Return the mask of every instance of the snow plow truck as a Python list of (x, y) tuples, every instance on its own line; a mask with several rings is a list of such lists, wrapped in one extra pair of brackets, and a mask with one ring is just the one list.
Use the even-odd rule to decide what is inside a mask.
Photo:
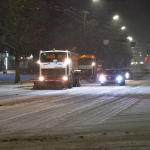
[(33, 81), (34, 85), (34, 89), (40, 89), (52, 87), (58, 87), (65, 88), (80, 87), (81, 85), (80, 79), (81, 71), (82, 70), (78, 70), (78, 64), (79, 54), (66, 50), (50, 50), (46, 51), (40, 51), (38, 63), (39, 65), (39, 75), (38, 79), (30, 79), (30, 81)]

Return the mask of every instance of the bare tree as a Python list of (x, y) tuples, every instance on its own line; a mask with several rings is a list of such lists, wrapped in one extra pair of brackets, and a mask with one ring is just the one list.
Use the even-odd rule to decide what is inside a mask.
[(0, 28), (2, 32), (1, 41), (4, 44), (8, 46), (14, 51), (15, 61), (15, 68), (16, 72), (15, 79), (15, 83), (18, 83), (20, 80), (20, 73), (19, 66), (20, 52), (22, 48), (21, 46), (22, 42), (28, 31), (28, 29), (32, 21), (31, 20), (36, 17), (34, 13), (30, 13), (31, 10), (39, 10), (39, 9), (38, 5), (29, 0), (14, 0), (16, 1), (10, 0), (6, 0), (2, 2), (0, 2), (1, 7), (0, 10), (1, 13), (0, 18)]

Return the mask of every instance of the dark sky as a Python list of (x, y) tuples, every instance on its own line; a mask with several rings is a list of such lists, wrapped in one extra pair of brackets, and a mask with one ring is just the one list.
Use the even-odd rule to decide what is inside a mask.
[[(101, 3), (103, 7), (101, 7), (104, 13), (103, 15), (105, 16), (106, 14), (111, 16), (112, 17), (113, 14), (118, 14), (120, 18), (120, 19), (118, 22), (118, 24), (127, 26), (126, 27), (126, 30), (127, 34), (132, 36), (134, 41), (136, 42), (136, 52), (143, 51), (143, 54), (147, 52), (145, 51), (150, 48), (147, 47), (147, 43), (150, 42), (150, 0), (99, 0), (95, 6), (100, 8)], [(97, 9), (98, 10), (94, 12), (96, 13), (91, 15), (97, 15), (95, 14), (101, 11)], [(111, 21), (112, 18), (110, 18)]]
[[(143, 52), (143, 55), (145, 55), (147, 50), (149, 50), (150, 52), (150, 47), (147, 46), (147, 43), (150, 42), (150, 0), (98, 0), (98, 2), (93, 2), (93, 0), (71, 0), (70, 3), (66, 3), (66, 7), (70, 7), (70, 5), (74, 8), (76, 8), (80, 10), (86, 9), (89, 13), (88, 15), (87, 13), (87, 21), (94, 18), (100, 22), (98, 23), (106, 24), (106, 20), (108, 22), (114, 21), (112, 19), (113, 15), (118, 14), (120, 18), (118, 21), (119, 26), (125, 25), (127, 34), (133, 37), (133, 41), (136, 42), (136, 48), (135, 48), (137, 52)], [(79, 12), (74, 12), (79, 15), (80, 15)]]

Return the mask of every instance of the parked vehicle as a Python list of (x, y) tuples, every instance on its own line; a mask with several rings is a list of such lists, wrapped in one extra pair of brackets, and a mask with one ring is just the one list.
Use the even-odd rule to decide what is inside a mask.
[(133, 75), (130, 69), (121, 69), (121, 71), (124, 75), (126, 80), (132, 80), (133, 79)]

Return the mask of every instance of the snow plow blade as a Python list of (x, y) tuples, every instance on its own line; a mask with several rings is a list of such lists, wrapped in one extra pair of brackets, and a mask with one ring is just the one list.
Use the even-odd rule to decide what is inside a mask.
[(36, 79), (31, 79), (28, 81), (32, 81), (34, 83), (34, 87), (32, 88), (37, 89), (41, 89), (56, 88), (67, 88), (67, 83), (64, 81), (60, 79), (49, 79), (42, 81), (40, 81)]

